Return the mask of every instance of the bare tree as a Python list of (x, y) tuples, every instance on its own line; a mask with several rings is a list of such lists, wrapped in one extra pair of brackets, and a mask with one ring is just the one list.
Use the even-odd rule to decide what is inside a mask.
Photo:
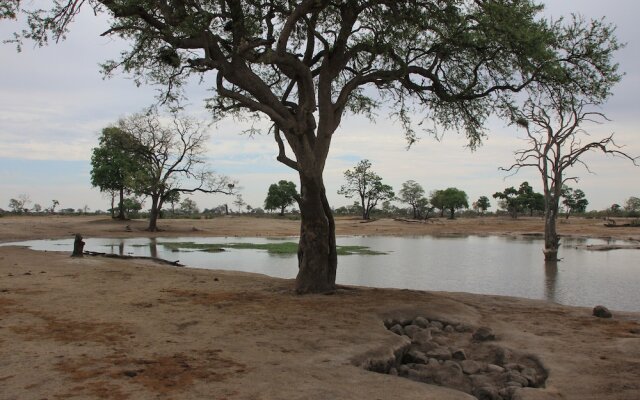
[(201, 125), (194, 119), (184, 116), (173, 115), (169, 124), (164, 124), (156, 112), (146, 114), (137, 114), (119, 121), (118, 127), (132, 137), (137, 145), (131, 151), (133, 156), (142, 158), (142, 168), (134, 177), (134, 191), (151, 199), (151, 207), (148, 231), (158, 231), (157, 220), (164, 203), (172, 199), (176, 192), (185, 193), (197, 192), (230, 194), (234, 192), (235, 183), (227, 177), (215, 174), (205, 163), (203, 155), (207, 138)]
[(515, 152), (516, 160), (514, 164), (502, 170), (517, 172), (520, 168), (527, 167), (537, 168), (541, 175), (544, 193), (545, 217), (545, 245), (544, 252), (546, 261), (556, 261), (560, 243), (556, 228), (556, 222), (559, 211), (559, 203), (562, 193), (563, 185), (569, 181), (579, 181), (576, 175), (567, 175), (567, 171), (576, 164), (581, 165), (590, 173), (589, 167), (581, 158), (586, 152), (599, 151), (609, 155), (622, 157), (630, 160), (637, 165), (637, 159), (627, 154), (614, 142), (613, 133), (601, 140), (590, 140), (589, 133), (582, 127), (586, 123), (601, 123), (608, 120), (604, 114), (598, 111), (594, 111), (596, 104), (577, 97), (573, 94), (562, 93), (554, 91), (547, 91), (528, 98), (522, 109), (512, 109), (513, 122), (526, 130), (528, 147)]

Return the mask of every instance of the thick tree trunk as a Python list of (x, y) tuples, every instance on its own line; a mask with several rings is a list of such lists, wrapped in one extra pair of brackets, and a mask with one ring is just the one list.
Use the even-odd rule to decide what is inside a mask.
[(149, 218), (149, 225), (147, 229), (149, 231), (154, 232), (158, 231), (157, 225), (157, 221), (159, 216), (160, 207), (159, 206), (159, 196), (151, 196), (152, 201), (151, 204), (151, 208)]
[(124, 205), (124, 188), (120, 188), (119, 195), (119, 209), (117, 219), (121, 220), (125, 220)]
[(337, 258), (334, 220), (327, 200), (324, 186), (321, 177), (305, 177), (301, 172), (301, 196), (299, 201), (301, 216), (301, 227), (298, 254), (299, 271), (296, 280), (296, 292), (301, 294), (308, 293), (325, 293), (334, 291), (337, 266)]
[(556, 227), (557, 212), (551, 209), (547, 209), (545, 213), (545, 229), (544, 233), (545, 245), (544, 251), (545, 261), (558, 261), (559, 238), (557, 234)]
[(81, 234), (75, 234), (73, 251), (71, 256), (74, 257), (83, 257), (83, 250), (85, 243)]

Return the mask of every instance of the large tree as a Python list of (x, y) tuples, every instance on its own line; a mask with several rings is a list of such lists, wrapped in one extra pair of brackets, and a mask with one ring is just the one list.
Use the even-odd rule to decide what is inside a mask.
[(559, 211), (559, 204), (563, 188), (568, 181), (578, 181), (577, 175), (569, 175), (569, 170), (576, 165), (581, 165), (590, 171), (582, 156), (595, 150), (609, 155), (627, 158), (637, 165), (637, 160), (621, 150), (615, 142), (612, 134), (600, 139), (592, 140), (584, 127), (585, 124), (606, 121), (606, 116), (594, 108), (607, 98), (609, 87), (618, 80), (615, 74), (602, 84), (604, 92), (594, 96), (580, 95), (579, 91), (544, 88), (527, 99), (523, 106), (512, 110), (512, 117), (515, 124), (525, 130), (528, 146), (515, 152), (516, 160), (506, 171), (517, 171), (524, 167), (535, 168), (539, 171), (543, 185), (545, 212), (545, 245), (544, 252), (546, 261), (556, 261), (560, 241), (556, 228), (556, 222)]
[(344, 172), (346, 183), (338, 190), (338, 194), (344, 195), (345, 197), (350, 198), (357, 196), (360, 201), (360, 205), (362, 209), (362, 218), (366, 220), (370, 219), (370, 214), (379, 202), (383, 202), (394, 198), (394, 193), (392, 187), (386, 184), (382, 183), (382, 178), (371, 170), (371, 162), (368, 160), (361, 160), (355, 167)]
[(139, 161), (140, 167), (135, 174), (133, 188), (137, 194), (148, 196), (151, 201), (148, 231), (158, 231), (157, 221), (164, 203), (175, 198), (175, 193), (192, 193), (197, 192), (230, 194), (234, 192), (235, 183), (231, 181), (227, 177), (215, 174), (206, 164), (203, 156), (207, 137), (199, 123), (190, 117), (173, 115), (168, 123), (162, 121), (159, 115), (155, 113), (135, 114), (118, 122), (118, 128), (130, 136), (135, 144), (130, 149)]
[(281, 180), (276, 184), (272, 184), (268, 189), (268, 193), (265, 199), (264, 204), (265, 209), (268, 210), (280, 209), (280, 215), (284, 217), (285, 209), (295, 203), (299, 197), (295, 183), (290, 181)]
[(571, 213), (584, 213), (589, 202), (586, 198), (586, 194), (580, 189), (574, 189), (565, 185), (562, 189), (561, 194), (563, 198), (562, 204), (566, 207), (566, 219), (568, 219)]
[[(98, 0), (60, 0), (45, 9), (28, 12), (29, 29), (17, 38), (31, 38), (41, 45), (62, 38), (82, 5), (89, 4), (95, 13), (106, 13), (111, 25), (104, 36), (119, 36), (132, 43), (121, 59), (103, 64), (107, 75), (119, 68), (134, 75), (138, 82), (159, 83), (165, 100), (177, 98), (184, 81), (195, 74), (214, 88), (214, 97), (209, 104), (217, 118), (244, 113), (262, 116), (271, 122), (278, 153), (277, 159), (297, 172), (300, 180), (301, 235), (299, 245), (299, 271), (296, 281), (297, 292), (325, 292), (334, 290), (337, 264), (334, 221), (325, 191), (323, 173), (332, 138), (346, 112), (369, 113), (383, 103), (404, 126), (409, 144), (418, 138), (410, 118), (413, 114), (434, 128), (464, 130), (473, 148), (483, 137), (483, 123), (490, 114), (511, 102), (509, 94), (543, 83), (558, 85), (579, 82), (579, 91), (596, 92), (600, 86), (591, 84), (611, 72), (612, 28), (598, 21), (549, 22), (539, 17), (543, 7), (530, 0), (222, 0), (168, 0), (164, 1)], [(13, 17), (17, 10), (10, 1), (2, 0), (1, 17)]]

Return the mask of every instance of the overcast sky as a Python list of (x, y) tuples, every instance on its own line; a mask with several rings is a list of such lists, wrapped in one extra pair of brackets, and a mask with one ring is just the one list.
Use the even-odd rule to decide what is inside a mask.
[[(97, 64), (117, 55), (123, 44), (98, 35), (106, 29), (105, 22), (85, 12), (74, 23), (66, 41), (43, 48), (34, 48), (29, 42), (19, 54), (12, 45), (0, 45), (0, 208), (8, 209), (9, 200), (23, 194), (45, 207), (49, 207), (53, 199), (59, 200), (61, 207), (107, 209), (110, 202), (90, 185), (90, 155), (102, 128), (129, 114), (140, 111), (154, 102), (154, 88), (137, 86), (125, 75), (103, 80)], [(511, 178), (497, 168), (512, 164), (514, 151), (523, 146), (522, 133), (497, 120), (490, 121), (487, 141), (475, 153), (465, 149), (465, 139), (455, 132), (446, 132), (440, 142), (425, 136), (408, 151), (399, 127), (381, 112), (375, 123), (360, 117), (347, 116), (335, 135), (325, 173), (325, 180), (331, 204), (336, 207), (353, 202), (335, 193), (343, 182), (343, 173), (362, 159), (369, 159), (375, 171), (398, 192), (403, 182), (412, 179), (421, 184), (427, 192), (454, 186), (466, 191), (471, 202), (527, 180), (540, 192), (540, 179), (536, 172), (523, 170)], [(640, 25), (637, 21), (640, 5), (636, 0), (546, 0), (547, 14), (556, 17), (578, 12), (589, 18), (603, 17), (618, 26), (617, 37), (628, 45), (616, 55), (621, 68), (626, 74), (603, 110), (612, 121), (589, 129), (593, 137), (599, 138), (614, 132), (616, 140), (629, 154), (640, 155), (640, 142), (637, 130), (640, 86)], [(232, 121), (224, 121), (211, 127), (207, 156), (214, 169), (239, 181), (245, 201), (253, 207), (262, 207), (269, 185), (283, 178), (298, 183), (296, 174), (276, 161), (277, 148), (271, 136), (241, 136), (242, 124)], [(640, 197), (640, 170), (628, 161), (594, 153), (585, 158), (594, 173), (578, 168), (571, 172), (581, 180), (572, 187), (583, 189), (590, 203), (588, 209), (604, 209), (631, 196)], [(207, 119), (202, 100), (207, 96), (205, 88), (189, 87), (189, 113)], [(234, 200), (221, 195), (195, 195), (194, 199), (200, 208), (210, 208)], [(0, 24), (0, 39), (7, 39), (21, 25), (3, 20)]]

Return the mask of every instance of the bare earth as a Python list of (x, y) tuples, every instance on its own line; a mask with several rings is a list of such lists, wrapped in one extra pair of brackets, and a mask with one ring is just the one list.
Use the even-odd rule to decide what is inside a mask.
[[(14, 246), (0, 248), (0, 399), (471, 399), (467, 393), (366, 370), (364, 366), (395, 360), (392, 353), (406, 345), (408, 339), (386, 329), (384, 321), (405, 322), (419, 316), (456, 326), (491, 327), (497, 338), (491, 345), (523, 354), (534, 354), (550, 373), (544, 388), (511, 390), (512, 399), (640, 399), (640, 313), (615, 312), (612, 320), (592, 317), (591, 309), (561, 306), (541, 301), (472, 294), (342, 287), (335, 295), (295, 296), (292, 281), (250, 274), (170, 267), (142, 260), (119, 260), (95, 257), (70, 258), (68, 253), (35, 252)], [(364, 223), (351, 219), (338, 219), (338, 235), (494, 234), (539, 234), (542, 230), (541, 219), (477, 219), (415, 223), (386, 220)], [(106, 217), (0, 217), (0, 242), (30, 239), (68, 237), (77, 232), (86, 237), (124, 237), (147, 236), (145, 221), (114, 222)], [(270, 236), (297, 235), (298, 221), (236, 217), (224, 217), (211, 220), (162, 220), (160, 236)], [(640, 241), (640, 228), (604, 228), (602, 221), (572, 219), (559, 225), (561, 234), (590, 237), (614, 237)], [(471, 332), (449, 334), (460, 340), (470, 340)], [(468, 344), (467, 354), (474, 353), (477, 344)]]

